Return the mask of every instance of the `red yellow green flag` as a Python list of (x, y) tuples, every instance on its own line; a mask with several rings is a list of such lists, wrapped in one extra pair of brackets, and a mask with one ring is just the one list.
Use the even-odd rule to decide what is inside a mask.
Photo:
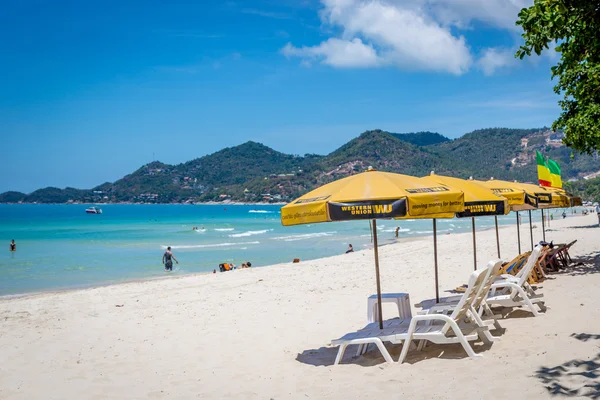
[(540, 152), (536, 150), (536, 156), (538, 175), (538, 181), (540, 185), (548, 187), (552, 186), (552, 177), (549, 169), (545, 161), (543, 156)]
[(555, 160), (549, 159), (548, 160), (548, 168), (550, 172), (551, 176), (551, 186), (554, 188), (562, 188), (561, 171), (559, 164), (554, 161)]

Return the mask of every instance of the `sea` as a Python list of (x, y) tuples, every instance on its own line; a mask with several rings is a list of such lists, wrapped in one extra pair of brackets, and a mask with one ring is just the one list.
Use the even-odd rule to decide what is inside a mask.
[[(283, 227), (280, 221), (280, 205), (165, 205), (101, 204), (102, 214), (86, 214), (85, 210), (89, 205), (0, 204), (0, 242), (6, 249), (0, 253), (0, 296), (85, 287), (172, 275), (219, 272), (218, 264), (228, 262), (238, 266), (250, 260), (253, 268), (291, 261), (295, 258), (306, 260), (341, 254), (352, 244), (355, 250), (373, 247), (369, 221), (325, 223)], [(432, 235), (432, 220), (382, 220), (377, 223), (379, 245), (396, 242), (394, 231), (399, 226), (399, 240)], [(471, 219), (438, 219), (438, 235), (471, 231)], [(168, 245), (179, 262), (170, 273), (164, 271), (161, 259)], [(494, 217), (481, 217), (476, 219), (477, 230), (494, 228)], [(499, 217), (499, 225), (515, 224), (517, 217), (513, 213)], [(541, 213), (535, 210), (532, 223), (541, 224)], [(9, 243), (13, 238), (17, 244), (17, 252), (9, 252)], [(527, 226), (527, 213), (521, 213), (523, 220), (523, 234)], [(555, 218), (563, 211), (555, 210)]]

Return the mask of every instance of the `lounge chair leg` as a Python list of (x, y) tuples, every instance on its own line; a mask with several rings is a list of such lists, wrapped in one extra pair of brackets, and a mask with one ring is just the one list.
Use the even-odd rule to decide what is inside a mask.
[(346, 344), (341, 344), (339, 347), (338, 353), (335, 360), (334, 365), (338, 365), (343, 357), (343, 355), (347, 346)]
[(500, 341), (500, 338), (492, 335), (487, 328), (487, 327), (476, 311), (473, 308), (471, 311), (472, 317), (475, 321), (478, 326), (483, 327), (486, 329), (482, 331), (477, 332), (479, 337), (484, 343), (489, 344), (490, 344), (495, 341)]
[(361, 344), (359, 344), (357, 348), (357, 351), (355, 355), (357, 357), (361, 355), (362, 353), (363, 345)]
[(416, 322), (413, 318), (410, 323), (407, 333), (407, 336), (403, 343), (402, 351), (398, 360), (399, 364), (403, 363), (406, 357), (412, 341), (413, 334), (416, 328)]
[(454, 321), (450, 324), (450, 325), (453, 331), (466, 352), (469, 357), (474, 358), (479, 358), (483, 357), (483, 356), (476, 353), (474, 351), (464, 336), (462, 332)]
[(383, 343), (379, 338), (375, 338), (374, 344), (377, 346), (380, 351), (386, 362), (391, 363), (393, 363), (393, 360), (385, 347)]
[(525, 304), (529, 309), (532, 314), (536, 317), (541, 316), (542, 314), (538, 312), (533, 304), (529, 299), (528, 297), (525, 297), (523, 300)]

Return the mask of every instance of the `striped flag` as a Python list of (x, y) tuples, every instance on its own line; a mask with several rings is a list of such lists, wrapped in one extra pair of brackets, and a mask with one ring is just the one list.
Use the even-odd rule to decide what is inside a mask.
[(562, 188), (561, 171), (559, 164), (554, 161), (555, 160), (549, 159), (548, 160), (548, 168), (550, 172), (551, 176), (551, 186), (555, 188)]
[[(538, 181), (540, 185), (548, 187), (552, 186), (552, 179), (550, 171), (545, 161), (543, 156), (540, 152), (536, 150), (536, 156), (538, 175)], [(559, 174), (560, 176), (560, 171)]]

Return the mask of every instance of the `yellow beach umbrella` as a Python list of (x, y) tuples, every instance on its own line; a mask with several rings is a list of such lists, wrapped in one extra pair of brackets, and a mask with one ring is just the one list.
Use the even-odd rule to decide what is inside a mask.
[(444, 185), (430, 182), (411, 176), (371, 170), (329, 183), (314, 190), (289, 203), (281, 209), (281, 221), (284, 226), (336, 221), (361, 220), (373, 220), (374, 251), (380, 328), (382, 328), (382, 315), (376, 220), (402, 217), (419, 218), (432, 218), (429, 216), (444, 213), (464, 212), (464, 196), (462, 192)]
[[(499, 239), (497, 221), (497, 216), (507, 214), (510, 210), (508, 204), (508, 200), (504, 197), (497, 195), (490, 189), (471, 181), (453, 177), (437, 175), (432, 172), (432, 174), (423, 178), (432, 182), (436, 182), (460, 190), (464, 193), (465, 209), (463, 212), (456, 213), (456, 217), (461, 218), (471, 217), (472, 223), (473, 249), (474, 269), (477, 269), (477, 259), (475, 227), (475, 217), (482, 216), (494, 216), (496, 221), (496, 230), (498, 257), (500, 257)], [(434, 221), (434, 235), (436, 235), (436, 226)]]
[(538, 209), (539, 199), (531, 189), (527, 190), (521, 186), (520, 188), (516, 182), (514, 182), (492, 179), (488, 181), (480, 181), (474, 180), (474, 182), (492, 190), (496, 194), (507, 198), (510, 209), (516, 212), (517, 226), (518, 252), (521, 253), (520, 231), (519, 216), (519, 211)]

